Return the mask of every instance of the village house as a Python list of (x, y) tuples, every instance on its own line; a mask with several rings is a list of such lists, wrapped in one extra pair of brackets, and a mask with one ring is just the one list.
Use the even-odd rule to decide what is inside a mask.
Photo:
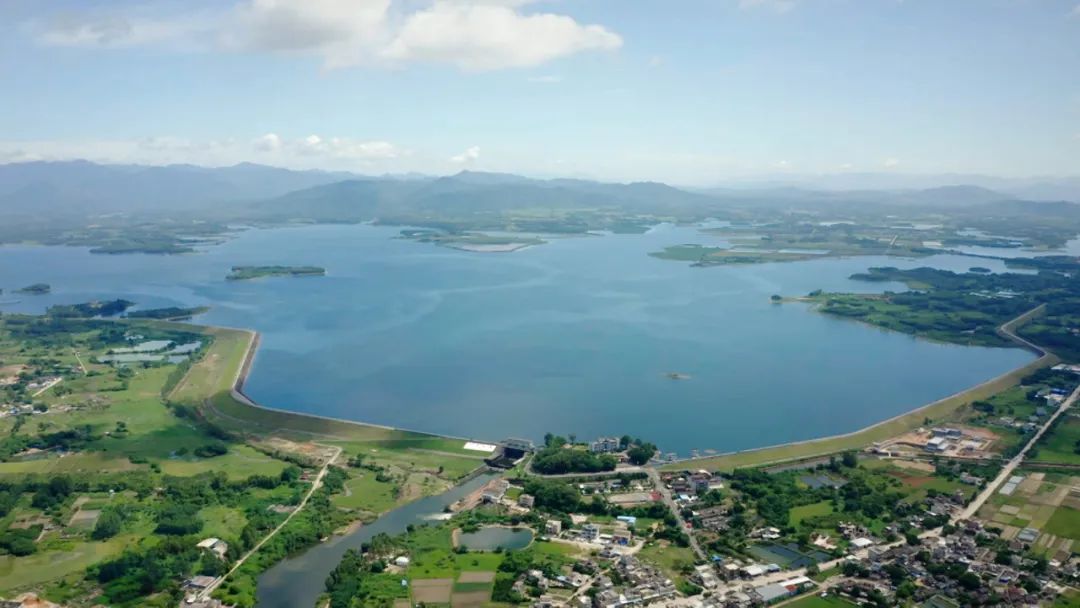
[(200, 541), (197, 545), (198, 548), (206, 550), (214, 554), (220, 559), (224, 559), (228, 549), (228, 544), (224, 541), (220, 539), (211, 537)]
[(603, 454), (607, 453), (618, 452), (620, 448), (620, 441), (618, 438), (610, 437), (601, 437), (590, 443), (590, 452)]

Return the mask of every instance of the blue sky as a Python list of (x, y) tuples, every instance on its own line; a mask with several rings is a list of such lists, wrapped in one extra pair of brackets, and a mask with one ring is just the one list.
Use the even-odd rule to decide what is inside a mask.
[(405, 172), (447, 173), (468, 169), (703, 185), (758, 175), (858, 172), (975, 173), (1009, 176), (1080, 174), (1080, 0), (349, 0), (85, 1), (9, 0), (0, 4), (0, 161), (76, 158), (113, 162), (225, 164), (248, 161), (301, 168), (347, 169), (364, 173)]

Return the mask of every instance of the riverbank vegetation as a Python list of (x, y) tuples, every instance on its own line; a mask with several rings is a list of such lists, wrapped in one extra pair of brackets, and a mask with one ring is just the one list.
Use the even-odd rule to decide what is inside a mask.
[[(486, 605), (490, 602), (520, 603), (536, 588), (519, 588), (513, 583), (529, 570), (539, 570), (552, 578), (569, 573), (573, 555), (579, 552), (573, 545), (536, 541), (526, 548), (513, 550), (498, 548), (486, 551), (470, 551), (454, 544), (455, 530), (477, 528), (483, 525), (497, 525), (511, 520), (491, 507), (459, 514), (447, 521), (436, 524), (412, 527), (404, 534), (392, 537), (382, 534), (376, 536), (358, 551), (350, 550), (326, 580), (326, 600), (331, 608), (350, 608), (356, 606), (388, 607), (401, 600), (428, 605), (451, 604)], [(542, 525), (536, 517), (516, 518), (522, 524)]]

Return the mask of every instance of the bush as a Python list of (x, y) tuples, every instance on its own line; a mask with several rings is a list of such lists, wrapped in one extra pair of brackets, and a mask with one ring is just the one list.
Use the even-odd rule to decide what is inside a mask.
[(198, 457), (203, 458), (209, 458), (223, 455), (228, 453), (228, 448), (225, 444), (218, 442), (214, 442), (199, 447), (194, 450), (194, 454)]

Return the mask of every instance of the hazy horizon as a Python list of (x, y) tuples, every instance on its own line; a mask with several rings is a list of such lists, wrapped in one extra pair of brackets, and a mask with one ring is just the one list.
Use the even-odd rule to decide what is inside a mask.
[(0, 76), (7, 86), (0, 107), (0, 161), (85, 159), (107, 163), (229, 165), (244, 161), (292, 168), (379, 174), (452, 174), (462, 169), (608, 181), (654, 181), (699, 187), (746, 180), (789, 181), (824, 175), (982, 175), (1009, 178), (1080, 175), (1080, 5), (1074, 0), (1041, 2), (868, 2), (797, 0), (727, 0), (720, 2), (638, 3), (514, 0), (339, 1), (237, 0), (228, 3), (137, 0), (45, 3), (17, 0), (0, 6)]

